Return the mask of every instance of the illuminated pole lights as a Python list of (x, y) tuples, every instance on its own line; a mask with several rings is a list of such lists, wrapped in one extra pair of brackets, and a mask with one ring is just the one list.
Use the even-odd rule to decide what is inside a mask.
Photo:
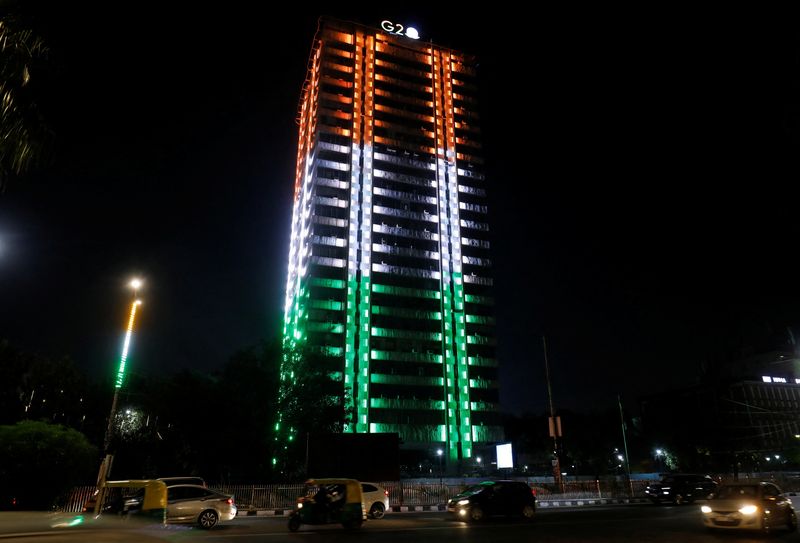
[[(294, 373), (297, 349), (316, 355), (341, 385), (353, 417), (346, 431), (363, 433), (398, 432), (406, 447), (429, 451), (432, 443), (441, 447), (448, 467), (474, 455), (474, 444), (502, 441), (495, 349), (492, 286), (484, 171), (479, 140), (474, 59), (451, 50), (415, 40), (418, 31), (383, 20), (383, 31), (323, 18), (313, 44), (298, 117), (299, 139), (284, 321), (284, 358), (280, 377), (284, 395), (300, 377)], [(277, 422), (276, 439), (295, 439), (294, 430)]]
[(142, 283), (140, 279), (135, 279), (129, 284), (134, 290), (134, 300), (131, 305), (118, 371), (115, 380), (115, 387), (113, 399), (104, 441), (104, 450), (107, 454), (114, 431), (113, 427), (116, 416), (119, 392), (124, 382), (126, 363), (132, 337), (137, 309), (143, 303), (137, 297), (138, 290)]

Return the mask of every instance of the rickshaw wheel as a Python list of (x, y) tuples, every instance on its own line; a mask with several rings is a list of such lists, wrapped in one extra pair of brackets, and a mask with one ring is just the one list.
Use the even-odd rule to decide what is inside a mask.
[(295, 515), (294, 515), (289, 518), (288, 527), (291, 532), (296, 532), (300, 528), (301, 522), (299, 516)]

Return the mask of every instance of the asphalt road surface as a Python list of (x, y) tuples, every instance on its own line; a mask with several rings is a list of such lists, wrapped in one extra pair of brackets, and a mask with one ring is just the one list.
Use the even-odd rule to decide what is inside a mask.
[(70, 527), (43, 529), (17, 527), (18, 531), (13, 534), (14, 523), (5, 522), (9, 517), (0, 516), (0, 543), (15, 541), (30, 543), (136, 542), (217, 543), (342, 543), (347, 542), (370, 543), (485, 543), (608, 542), (662, 542), (666, 543), (784, 541), (800, 541), (800, 535), (783, 531), (767, 534), (732, 531), (708, 532), (701, 524), (699, 506), (657, 506), (641, 505), (545, 509), (539, 509), (533, 521), (499, 518), (473, 525), (452, 520), (446, 513), (388, 513), (383, 520), (368, 521), (360, 530), (346, 531), (340, 525), (302, 526), (298, 533), (289, 533), (285, 517), (241, 517), (208, 531), (189, 526), (143, 527), (132, 522), (112, 522), (96, 525), (90, 521)]

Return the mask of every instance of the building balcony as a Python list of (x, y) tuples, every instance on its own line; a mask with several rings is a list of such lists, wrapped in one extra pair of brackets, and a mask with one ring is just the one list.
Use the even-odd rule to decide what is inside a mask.
[(374, 232), (414, 239), (418, 239), (434, 241), (439, 241), (439, 237), (438, 233), (425, 230), (420, 230), (374, 223), (372, 228)]

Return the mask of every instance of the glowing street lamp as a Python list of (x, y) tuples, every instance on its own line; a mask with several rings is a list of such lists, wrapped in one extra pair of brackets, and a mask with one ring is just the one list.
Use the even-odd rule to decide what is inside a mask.
[(658, 448), (655, 450), (655, 454), (657, 462), (658, 467), (663, 471), (664, 467), (663, 462), (664, 462), (663, 457), (665, 456), (665, 452), (662, 448)]
[(129, 284), (134, 290), (134, 297), (138, 296), (137, 295), (138, 289), (142, 286), (143, 282), (142, 280), (138, 278), (133, 278)]

